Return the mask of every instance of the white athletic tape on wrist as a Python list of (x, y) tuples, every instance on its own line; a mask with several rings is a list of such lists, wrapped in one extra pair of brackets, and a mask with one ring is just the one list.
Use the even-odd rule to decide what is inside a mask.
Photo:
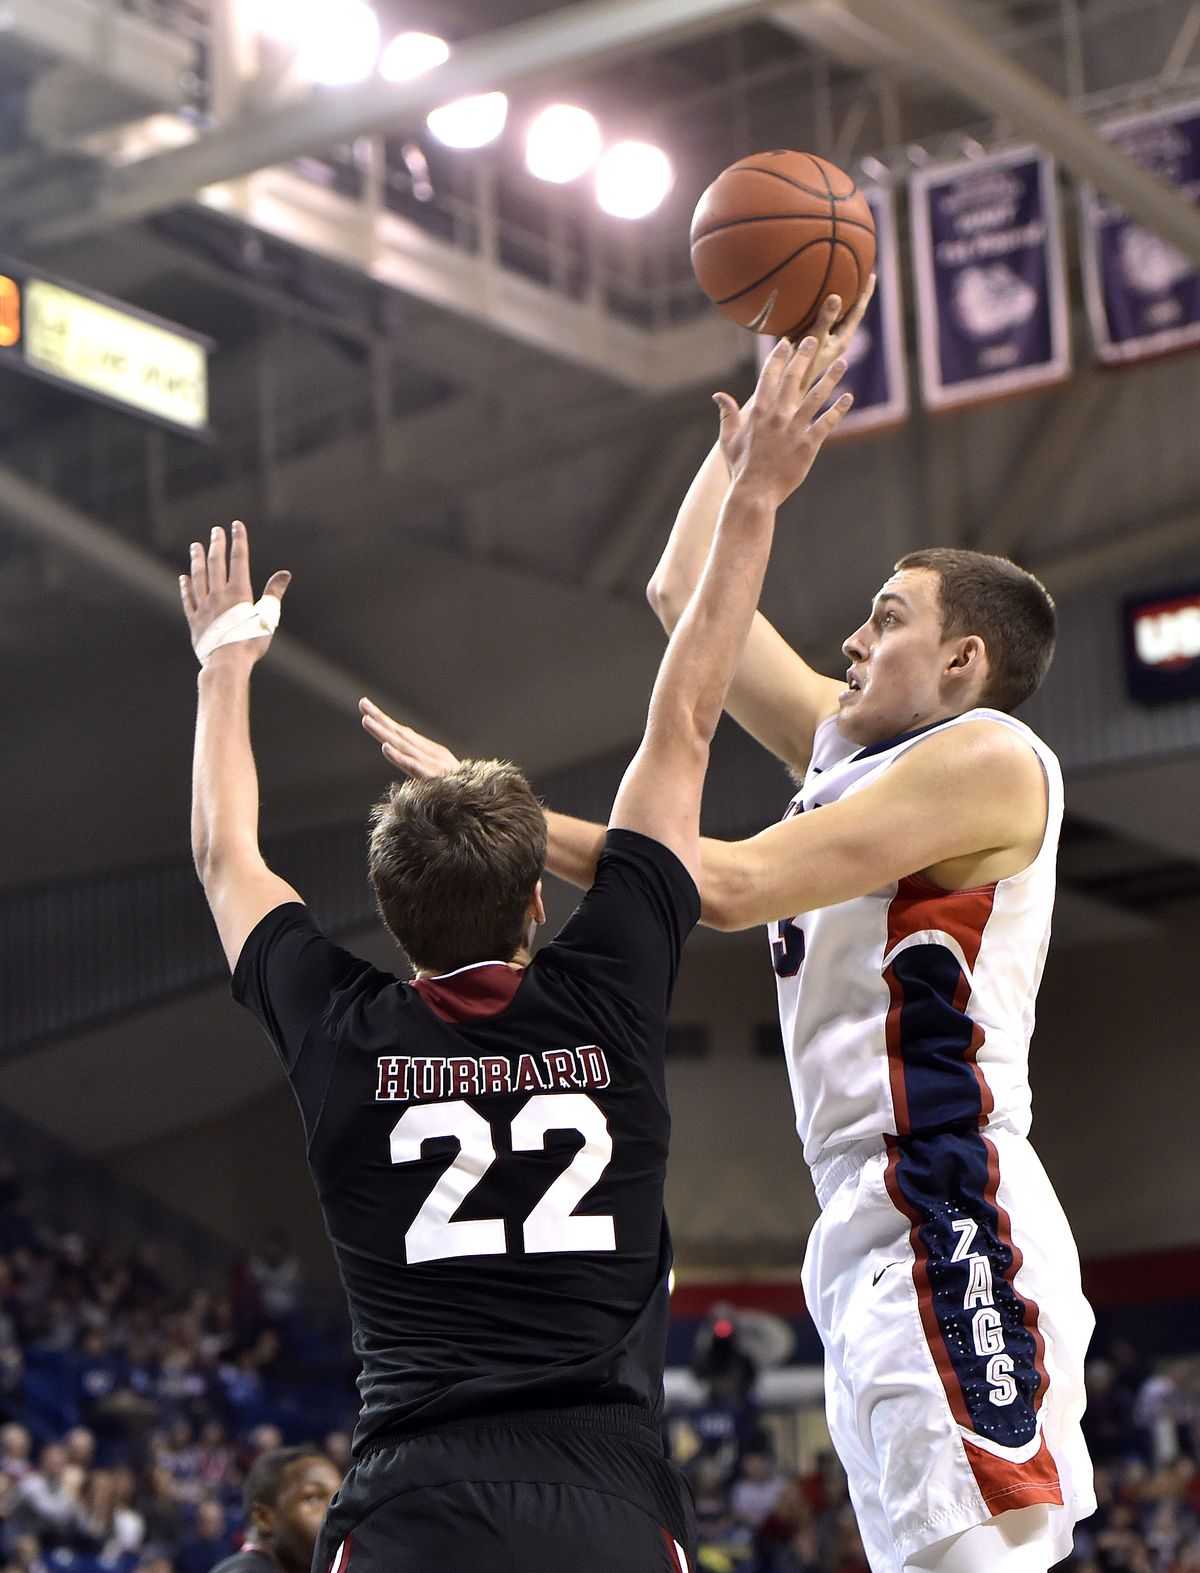
[(242, 602), (230, 608), (215, 619), (204, 632), (194, 646), (196, 655), (202, 667), (216, 649), (224, 645), (273, 634), (279, 623), (281, 612), (281, 599), (273, 595), (265, 594), (256, 603)]

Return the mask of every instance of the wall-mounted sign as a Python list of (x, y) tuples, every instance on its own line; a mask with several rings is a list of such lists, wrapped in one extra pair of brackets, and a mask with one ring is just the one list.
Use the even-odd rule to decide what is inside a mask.
[(1067, 294), (1054, 163), (1035, 149), (1028, 147), (919, 170), (911, 177), (911, 221), (924, 401), (930, 409), (938, 410), (1058, 383), (1070, 376)]
[(1126, 662), (1130, 697), (1146, 703), (1200, 697), (1200, 587), (1126, 600), (1125, 605)]
[(117, 301), (49, 277), (27, 266), (0, 261), (0, 364), (13, 365), (36, 376), (194, 435), (208, 435), (207, 357), (213, 345), (206, 338)]
[[(1099, 357), (1105, 363), (1123, 363), (1200, 343), (1200, 270), (1193, 261), (1087, 184), (1081, 190), (1082, 241), (1081, 254), (1086, 301)], [(1110, 123), (1103, 134), (1117, 147), (1192, 204), (1200, 203), (1200, 104), (1194, 103)]]

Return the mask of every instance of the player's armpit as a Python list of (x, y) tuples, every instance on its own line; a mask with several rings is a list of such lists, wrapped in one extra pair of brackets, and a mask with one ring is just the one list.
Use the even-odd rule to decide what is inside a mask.
[(201, 872), (205, 892), (231, 972), (235, 967), (247, 938), (263, 917), (280, 905), (287, 903), (302, 903), (302, 899), (291, 885), (272, 872), (256, 849), (231, 852), (211, 860)]
[(604, 825), (577, 819), (546, 809), (547, 837), (546, 867), (549, 872), (580, 888), (588, 888), (594, 880), (606, 830)]
[(1015, 874), (1033, 859), (1045, 830), (1047, 805), (1044, 773), (1035, 753), (1013, 731), (983, 720), (936, 734), (903, 755), (875, 784), (810, 813), (796, 815), (741, 843), (702, 845), (703, 922), (724, 930), (739, 930), (860, 897), (905, 877), (957, 860), (987, 860), (993, 871), (977, 882)]

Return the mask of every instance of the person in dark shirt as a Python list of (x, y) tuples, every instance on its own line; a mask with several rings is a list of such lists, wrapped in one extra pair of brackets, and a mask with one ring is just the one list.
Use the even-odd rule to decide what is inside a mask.
[(247, 1475), (242, 1495), (247, 1529), (242, 1550), (218, 1564), (211, 1573), (308, 1573), (321, 1524), (342, 1477), (328, 1458), (305, 1445), (271, 1450), (258, 1458)]
[(545, 817), (525, 778), (511, 765), (466, 760), (444, 777), (396, 784), (373, 813), (370, 872), (382, 918), (415, 968), (404, 983), (329, 942), (294, 889), (269, 869), (258, 847), (257, 780), (249, 734), (249, 675), (269, 644), (289, 576), (277, 573), (253, 604), (245, 526), (214, 530), (207, 554), (196, 542), (180, 589), (201, 670), (193, 784), (193, 854), (233, 975), (233, 996), (258, 1016), (282, 1060), (300, 1107), (311, 1169), (350, 1308), (362, 1403), (350, 1475), (332, 1506), (314, 1556), (317, 1573), (399, 1573), (519, 1566), (527, 1573), (658, 1573), (690, 1566), (695, 1533), (685, 1483), (663, 1456), (660, 1426), (671, 1248), (662, 1202), (669, 1133), (663, 1061), (665, 1024), (682, 944), (699, 916), (699, 804), (711, 739), (761, 588), (778, 506), (801, 482), (849, 401), (818, 414), (844, 369), (839, 363), (807, 392), (816, 345), (775, 351), (746, 410), (717, 395), (731, 483), (704, 577), (669, 643), (652, 694), (644, 737), (619, 787), (594, 883), (555, 941), (533, 956), (546, 843)]
[(237, 1543), (228, 1526), (225, 1509), (219, 1501), (208, 1497), (199, 1503), (192, 1532), (181, 1540), (172, 1558), (176, 1573), (207, 1573), (231, 1553)]

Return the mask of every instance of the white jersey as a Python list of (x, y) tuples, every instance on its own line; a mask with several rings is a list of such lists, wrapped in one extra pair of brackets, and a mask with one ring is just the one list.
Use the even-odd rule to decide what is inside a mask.
[(1048, 785), (1048, 819), (1038, 855), (1021, 873), (984, 886), (949, 893), (913, 874), (867, 895), (771, 925), (772, 954), (778, 981), (780, 1020), (800, 1135), (810, 1167), (863, 1139), (937, 1131), (966, 1122), (1029, 1134), (1028, 1054), (1036, 999), (1049, 939), (1063, 798), (1061, 770), (1054, 753), (1022, 722), (996, 710), (977, 709), (901, 737), (859, 750), (839, 733), (834, 716), (817, 728), (812, 762), (787, 814), (810, 812), (870, 785), (908, 750), (946, 728), (987, 719), (1023, 736), (1042, 763)]

